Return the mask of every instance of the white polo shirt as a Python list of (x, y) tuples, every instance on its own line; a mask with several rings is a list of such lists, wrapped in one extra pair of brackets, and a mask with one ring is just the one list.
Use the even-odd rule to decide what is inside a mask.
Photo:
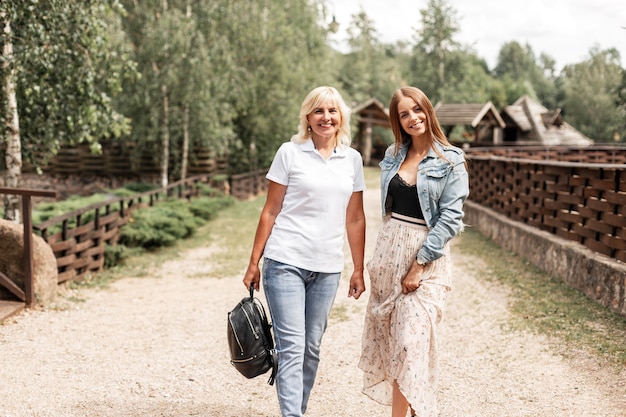
[(287, 187), (282, 207), (264, 249), (264, 256), (277, 261), (315, 272), (334, 273), (344, 271), (344, 243), (346, 212), (352, 193), (365, 190), (362, 157), (354, 148), (340, 145), (327, 161), (322, 157), (314, 147), (312, 139), (302, 143), (286, 142), (281, 145), (265, 178)]

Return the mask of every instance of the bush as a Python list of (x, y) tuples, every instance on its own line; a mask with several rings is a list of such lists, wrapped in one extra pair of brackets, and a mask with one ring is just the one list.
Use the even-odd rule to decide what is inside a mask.
[(193, 214), (193, 215), (206, 221), (211, 220), (221, 210), (233, 204), (235, 199), (230, 197), (211, 198), (207, 197), (199, 197), (199, 198), (191, 200), (189, 204), (189, 209)]
[(124, 245), (119, 244), (117, 245), (105, 245), (104, 264), (104, 268), (108, 269), (124, 264), (125, 260), (130, 257), (138, 254), (143, 251), (143, 248), (129, 248)]
[(124, 188), (121, 190), (128, 190), (135, 194), (153, 190), (159, 187), (155, 185), (147, 183), (127, 183), (129, 184), (125, 184)]
[[(40, 223), (52, 218), (98, 203), (105, 201), (111, 197), (111, 195), (100, 193), (85, 197), (72, 196), (65, 200), (61, 201), (46, 203), (41, 203), (37, 205), (33, 211), (33, 224)], [(89, 220), (81, 220), (85, 222)]]
[(132, 214), (129, 223), (122, 227), (119, 243), (131, 247), (142, 247), (148, 249), (153, 249), (162, 246), (170, 246), (179, 239), (183, 239), (192, 235), (198, 227), (205, 222), (201, 219), (194, 216), (190, 209), (190, 204), (185, 200), (170, 200), (151, 207), (137, 209)]

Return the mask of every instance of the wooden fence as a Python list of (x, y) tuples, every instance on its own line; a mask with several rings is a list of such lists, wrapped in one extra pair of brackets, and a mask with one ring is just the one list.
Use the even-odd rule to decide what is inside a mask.
[(626, 149), (613, 147), (601, 148), (517, 148), (481, 149), (467, 151), (470, 173), (470, 200), (515, 220), (581, 244), (592, 250), (622, 262), (626, 262)]
[(31, 213), (32, 209), (32, 204), (31, 197), (39, 196), (42, 197), (56, 197), (56, 192), (52, 191), (9, 188), (0, 187), (0, 194), (13, 195), (22, 195), (23, 233), (24, 271), (24, 289), (17, 286), (10, 277), (8, 277), (0, 271), (0, 285), (6, 288), (19, 299), (25, 302), (27, 307), (31, 307), (35, 304), (34, 281), (34, 266), (33, 253), (32, 230), (33, 230)]
[[(104, 265), (105, 245), (115, 245), (119, 239), (121, 227), (127, 223), (133, 210), (141, 207), (152, 206), (162, 198), (173, 197), (191, 199), (199, 194), (199, 184), (209, 184), (211, 180), (210, 175), (200, 175), (172, 183), (165, 187), (121, 198), (115, 198), (58, 216), (33, 226), (49, 244), (57, 260), (58, 276), (58, 284), (71, 280), (81, 280), (88, 274), (100, 271)], [(51, 235), (48, 232), (51, 227), (61, 224), (61, 230)], [(93, 219), (85, 222), (84, 218)]]
[[(136, 156), (133, 143), (125, 143), (113, 140), (114, 141), (102, 141), (102, 152), (94, 155), (87, 144), (70, 145), (66, 144), (62, 145), (57, 154), (42, 167), (44, 173), (55, 176), (74, 176), (72, 175), (103, 177), (114, 176), (143, 178), (149, 176), (158, 176), (160, 172), (160, 164), (153, 153), (145, 151)], [(227, 172), (227, 158), (210, 149), (204, 148), (192, 149), (189, 159), (188, 175), (216, 174)], [(35, 169), (25, 161), (23, 171), (31, 173)], [(176, 167), (179, 163), (172, 154), (170, 160), (170, 167)]]
[(242, 200), (256, 196), (267, 190), (268, 182), (265, 176), (268, 170), (259, 170), (252, 172), (239, 174), (231, 176), (231, 182), (230, 180), (231, 187), (230, 191), (231, 195), (238, 199)]
[[(225, 191), (230, 186), (230, 194), (239, 199), (249, 198), (266, 190), (265, 170), (256, 172), (232, 176), (229, 186), (214, 182), (214, 177), (209, 175), (199, 175), (172, 183), (165, 187), (121, 198), (115, 198), (58, 216), (33, 226), (50, 246), (57, 260), (58, 276), (58, 283), (74, 280), (80, 281), (88, 274), (103, 270), (105, 245), (116, 245), (120, 235), (120, 228), (128, 222), (132, 211), (141, 207), (151, 206), (167, 197), (173, 197), (190, 199), (198, 195), (200, 184), (207, 184)], [(48, 233), (52, 227), (61, 225), (61, 230), (52, 234)]]

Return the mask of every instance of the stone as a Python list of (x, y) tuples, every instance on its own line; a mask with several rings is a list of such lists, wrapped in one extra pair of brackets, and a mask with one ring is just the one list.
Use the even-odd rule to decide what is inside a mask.
[[(50, 305), (55, 299), (58, 291), (58, 276), (57, 261), (51, 248), (45, 240), (39, 236), (33, 234), (32, 238), (33, 246), (33, 271), (34, 281), (33, 285), (36, 303), (42, 306)], [(24, 291), (24, 252), (23, 225), (0, 219), (0, 271), (10, 279)], [(16, 296), (0, 285), (0, 299), (16, 300)]]

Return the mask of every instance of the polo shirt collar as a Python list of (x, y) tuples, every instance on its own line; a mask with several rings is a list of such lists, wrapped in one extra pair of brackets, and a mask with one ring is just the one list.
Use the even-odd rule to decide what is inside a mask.
[[(347, 150), (347, 146), (340, 144), (336, 147), (336, 152), (331, 155), (331, 159), (333, 157), (345, 157), (346, 155)], [(315, 151), (315, 147), (313, 143), (312, 139), (305, 140), (307, 141), (301, 143), (300, 146), (302, 147), (303, 151), (308, 151), (312, 152)]]

